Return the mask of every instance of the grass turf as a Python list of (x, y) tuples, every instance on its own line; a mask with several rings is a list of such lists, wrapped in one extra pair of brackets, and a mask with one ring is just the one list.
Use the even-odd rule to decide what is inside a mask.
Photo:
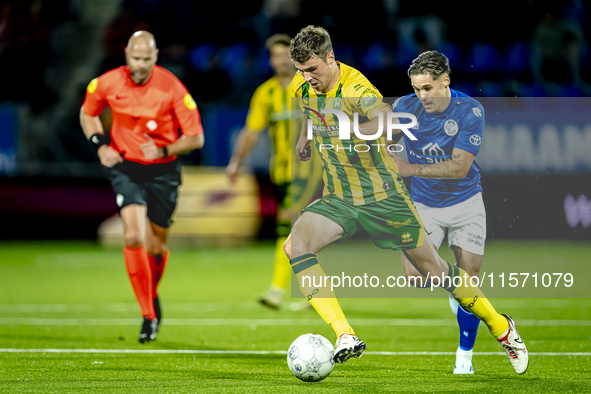
[[(318, 383), (304, 383), (293, 377), (287, 368), (284, 355), (186, 354), (19, 353), (0, 352), (0, 392), (98, 392), (121, 393), (157, 392), (168, 393), (201, 392), (368, 392), (588, 392), (591, 365), (589, 356), (542, 356), (539, 352), (591, 352), (591, 301), (587, 299), (495, 299), (492, 304), (501, 312), (512, 314), (531, 353), (530, 368), (522, 377), (514, 373), (505, 355), (476, 355), (474, 359), (475, 376), (453, 376), (452, 371), (455, 357), (451, 355), (376, 355), (369, 352), (453, 352), (457, 346), (458, 331), (446, 297), (431, 299), (341, 299), (340, 303), (357, 333), (368, 345), (368, 354), (361, 358), (336, 367), (328, 378)], [(225, 250), (174, 250), (160, 290), (164, 313), (164, 323), (157, 341), (141, 346), (137, 341), (141, 318), (125, 270), (121, 250), (103, 251), (93, 243), (0, 243), (0, 279), (0, 349), (248, 350), (286, 350), (296, 337), (307, 332), (316, 332), (334, 341), (334, 332), (311, 310), (297, 312), (267, 310), (253, 301), (257, 292), (265, 289), (270, 281), (273, 245)], [(500, 260), (513, 264), (565, 258), (587, 262), (590, 249), (586, 243), (563, 242), (559, 243), (490, 241), (487, 246), (484, 269)], [(500, 352), (500, 348), (481, 324), (475, 352)], [(357, 247), (344, 244), (338, 249), (353, 260)], [(398, 255), (392, 256), (396, 276), (401, 274)], [(434, 319), (432, 325), (412, 319)], [(452, 259), (451, 253), (442, 249), (445, 258)]]

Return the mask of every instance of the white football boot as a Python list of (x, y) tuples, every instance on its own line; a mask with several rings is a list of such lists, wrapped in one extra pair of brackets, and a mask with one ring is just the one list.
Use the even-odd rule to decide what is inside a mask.
[(458, 347), (456, 354), (456, 360), (454, 368), (453, 374), (475, 374), (472, 366), (472, 362), (473, 350), (466, 351)]
[(526, 372), (528, 368), (528, 350), (516, 329), (513, 319), (508, 315), (502, 314), (507, 319), (509, 326), (507, 334), (497, 340), (506, 352), (513, 367), (518, 374), (522, 374)]
[(344, 363), (352, 357), (356, 357), (358, 358), (362, 356), (362, 352), (366, 349), (366, 344), (353, 334), (343, 333), (338, 338), (336, 342), (335, 349), (334, 357), (333, 358), (335, 363)]

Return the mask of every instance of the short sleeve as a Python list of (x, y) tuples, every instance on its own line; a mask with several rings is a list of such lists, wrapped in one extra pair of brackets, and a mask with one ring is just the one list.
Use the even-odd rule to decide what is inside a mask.
[(251, 99), (250, 105), (246, 121), (246, 124), (249, 129), (256, 131), (260, 131), (264, 129), (269, 123), (268, 115), (268, 97), (263, 86), (260, 86), (255, 92)]
[(106, 98), (106, 82), (103, 78), (99, 77), (94, 79), (88, 84), (85, 95), (85, 100), (83, 104), (83, 108), (85, 113), (89, 115), (94, 117), (100, 115), (104, 109), (108, 104)]
[(395, 100), (393, 104), (392, 105), (392, 111), (395, 112), (408, 112), (411, 106), (412, 102), (412, 97), (406, 96), (402, 96)]
[(480, 103), (476, 102), (467, 106), (458, 135), (453, 148), (459, 148), (475, 155), (479, 154), (480, 146), (482, 142), (484, 126), (484, 110)]
[(357, 110), (361, 115), (371, 119), (374, 110), (389, 105), (383, 102), (383, 98), (381, 94), (376, 87), (368, 83), (360, 89), (362, 92), (356, 104)]
[(174, 89), (173, 104), (173, 110), (180, 125), (182, 132), (182, 134), (188, 137), (193, 137), (203, 133), (203, 130), (200, 117), (196, 103), (186, 88), (178, 79)]

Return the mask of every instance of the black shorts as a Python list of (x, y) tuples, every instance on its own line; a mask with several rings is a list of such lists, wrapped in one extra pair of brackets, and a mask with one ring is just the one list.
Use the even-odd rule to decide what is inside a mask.
[(152, 223), (165, 228), (170, 226), (172, 216), (176, 207), (178, 192), (178, 188), (181, 183), (180, 168), (180, 162), (176, 160), (169, 163), (145, 165), (129, 161), (125, 161), (116, 165), (110, 169), (110, 177), (112, 186), (117, 196), (117, 204), (121, 208), (131, 204), (138, 204), (147, 206), (147, 216)]

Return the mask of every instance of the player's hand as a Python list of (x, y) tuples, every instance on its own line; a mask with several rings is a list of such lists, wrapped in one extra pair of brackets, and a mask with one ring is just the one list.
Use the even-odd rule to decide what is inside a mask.
[(123, 159), (119, 153), (114, 149), (107, 145), (103, 145), (98, 149), (97, 154), (100, 160), (101, 164), (105, 166), (110, 168), (119, 163), (123, 163)]
[(412, 174), (411, 171), (411, 167), (412, 165), (407, 162), (403, 159), (399, 157), (396, 153), (390, 152), (389, 151), (390, 158), (391, 156), (394, 160), (398, 168), (398, 170), (401, 176), (406, 177), (404, 176), (409, 176)]
[(149, 135), (145, 134), (144, 133), (144, 137), (149, 141), (146, 143), (139, 146), (142, 150), (146, 159), (157, 159), (161, 157), (162, 155), (159, 148), (157, 147), (155, 143)]
[(311, 156), (311, 151), (310, 140), (306, 139), (300, 139), (297, 144), (296, 147), (296, 153), (300, 161), (306, 161), (310, 160)]
[(235, 185), (239, 170), (239, 166), (234, 162), (230, 162), (226, 169), (226, 173), (227, 175), (231, 185)]

